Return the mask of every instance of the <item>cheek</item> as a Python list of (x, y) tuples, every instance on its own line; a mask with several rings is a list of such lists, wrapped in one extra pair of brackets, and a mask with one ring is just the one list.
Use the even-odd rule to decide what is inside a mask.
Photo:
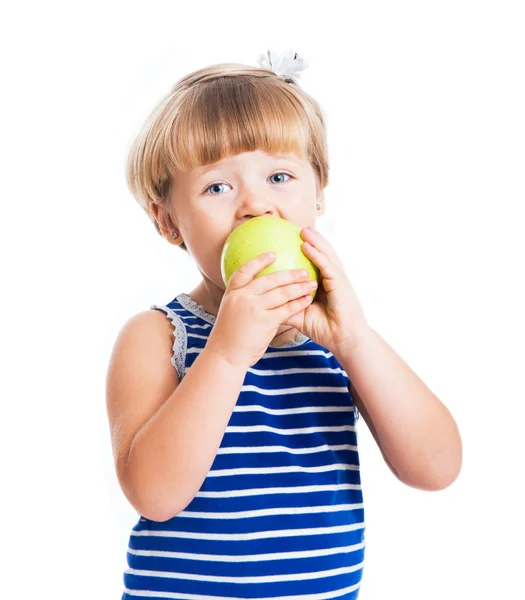
[(190, 245), (191, 245), (190, 252), (199, 269), (205, 277), (217, 286), (225, 290), (225, 287), (222, 278), (220, 261), (223, 246), (226, 239), (227, 235), (220, 235), (212, 229), (206, 228), (200, 228), (194, 232), (191, 238)]

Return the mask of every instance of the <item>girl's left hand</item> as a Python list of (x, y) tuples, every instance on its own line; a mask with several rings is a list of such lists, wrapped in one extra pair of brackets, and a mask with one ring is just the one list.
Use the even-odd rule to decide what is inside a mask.
[(359, 341), (360, 337), (369, 327), (360, 304), (346, 275), (342, 264), (328, 241), (317, 231), (308, 227), (301, 230), (301, 238), (306, 241), (301, 246), (304, 254), (320, 269), (320, 278), (315, 299), (307, 308), (286, 321), (316, 343), (335, 354), (343, 347), (352, 347)]

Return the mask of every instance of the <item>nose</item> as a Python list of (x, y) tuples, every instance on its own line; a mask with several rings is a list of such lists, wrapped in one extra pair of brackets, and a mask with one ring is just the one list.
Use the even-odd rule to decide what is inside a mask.
[(241, 219), (252, 217), (268, 215), (269, 216), (276, 214), (274, 203), (270, 199), (268, 193), (263, 189), (253, 186), (249, 187), (247, 186), (240, 192), (239, 199), (239, 210)]

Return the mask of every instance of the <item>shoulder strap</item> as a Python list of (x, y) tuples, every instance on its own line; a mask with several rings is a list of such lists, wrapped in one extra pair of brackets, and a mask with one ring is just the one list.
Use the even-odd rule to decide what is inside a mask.
[(162, 305), (161, 306), (153, 305), (149, 308), (163, 312), (164, 312), (171, 321), (174, 328), (174, 335), (173, 352), (171, 362), (177, 372), (180, 382), (185, 374), (185, 370), (187, 343), (187, 335), (186, 328), (181, 318), (172, 308)]

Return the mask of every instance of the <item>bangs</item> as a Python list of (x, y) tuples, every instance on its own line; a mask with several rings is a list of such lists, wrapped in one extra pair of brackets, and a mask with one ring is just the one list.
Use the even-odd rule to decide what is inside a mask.
[(288, 91), (286, 84), (276, 89), (276, 85), (270, 81), (258, 80), (255, 86), (251, 80), (228, 77), (220, 77), (190, 89), (170, 130), (165, 136), (167, 165), (172, 174), (176, 170), (183, 172), (219, 161), (228, 156), (261, 149), (269, 153), (294, 153), (303, 160), (309, 156), (309, 141), (313, 135), (305, 115), (305, 110), (296, 96)]

